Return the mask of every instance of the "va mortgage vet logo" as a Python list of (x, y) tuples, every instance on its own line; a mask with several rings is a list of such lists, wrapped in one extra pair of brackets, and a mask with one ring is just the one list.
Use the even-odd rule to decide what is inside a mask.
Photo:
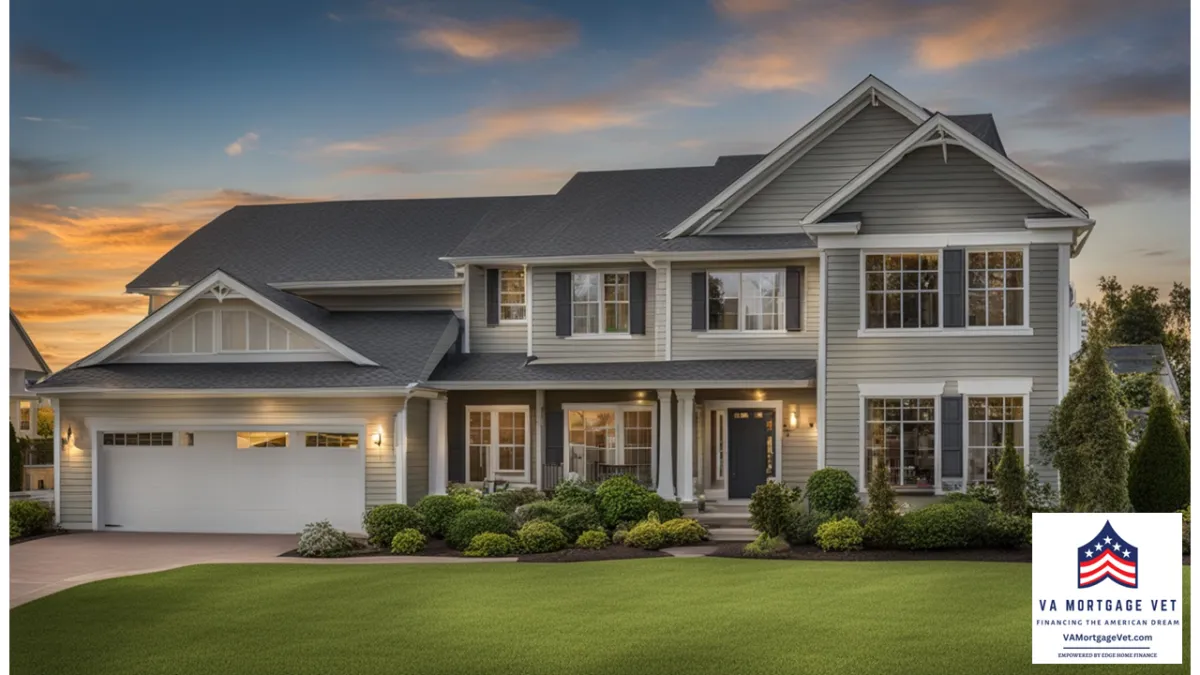
[(1032, 663), (1182, 663), (1182, 514), (1035, 514), (1033, 518), (1032, 610)]

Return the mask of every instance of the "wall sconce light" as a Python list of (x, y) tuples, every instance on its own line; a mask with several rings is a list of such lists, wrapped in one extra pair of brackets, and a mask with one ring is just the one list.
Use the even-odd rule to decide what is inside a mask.
[(73, 432), (72, 427), (68, 426), (68, 428), (65, 437), (65, 443), (70, 444), (72, 440), (73, 436)]
[(757, 401), (763, 401), (765, 398), (765, 393), (761, 390), (755, 390), (754, 395), (754, 399)]
[(382, 435), (381, 431), (376, 431), (371, 435), (371, 439), (373, 443), (377, 446), (381, 446), (382, 442)]
[(785, 426), (785, 436), (790, 436), (790, 433), (797, 428), (798, 422), (797, 409), (795, 405), (788, 405), (788, 415)]

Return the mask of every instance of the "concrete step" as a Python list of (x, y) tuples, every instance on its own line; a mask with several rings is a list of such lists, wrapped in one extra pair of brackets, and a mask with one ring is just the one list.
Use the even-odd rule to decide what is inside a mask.
[(696, 519), (702, 524), (709, 528), (720, 527), (750, 527), (750, 520), (748, 514), (724, 513), (706, 513), (698, 515)]
[(710, 529), (710, 540), (713, 541), (725, 542), (729, 541), (736, 542), (748, 542), (753, 540), (758, 536), (758, 532), (748, 527), (743, 528), (739, 527), (722, 527)]

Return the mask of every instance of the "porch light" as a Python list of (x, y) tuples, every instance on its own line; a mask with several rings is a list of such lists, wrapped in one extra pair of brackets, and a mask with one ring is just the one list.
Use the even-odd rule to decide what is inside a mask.
[(380, 446), (382, 443), (382, 435), (381, 431), (377, 431), (372, 434), (371, 437), (372, 442), (377, 446)]

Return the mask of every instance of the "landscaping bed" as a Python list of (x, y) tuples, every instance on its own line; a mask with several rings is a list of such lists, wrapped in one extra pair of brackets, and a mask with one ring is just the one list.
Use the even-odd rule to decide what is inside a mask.
[[(982, 548), (918, 551), (886, 549), (868, 549), (848, 551), (824, 551), (815, 545), (793, 546), (790, 550), (770, 559), (813, 561), (871, 561), (875, 562), (894, 561), (957, 561), (1030, 563), (1032, 559), (1032, 551), (1028, 548), (1004, 549), (992, 549)], [(744, 558), (744, 543), (729, 542), (717, 544), (718, 549), (710, 555), (715, 557), (734, 558)]]
[(70, 531), (66, 530), (57, 530), (10, 539), (10, 546), (40, 539), (70, 534)]
[(600, 561), (607, 560), (622, 560), (671, 557), (670, 554), (660, 551), (645, 550), (626, 546), (612, 545), (605, 548), (597, 550), (573, 548), (552, 552), (536, 554), (518, 554), (518, 562), (555, 563)]

